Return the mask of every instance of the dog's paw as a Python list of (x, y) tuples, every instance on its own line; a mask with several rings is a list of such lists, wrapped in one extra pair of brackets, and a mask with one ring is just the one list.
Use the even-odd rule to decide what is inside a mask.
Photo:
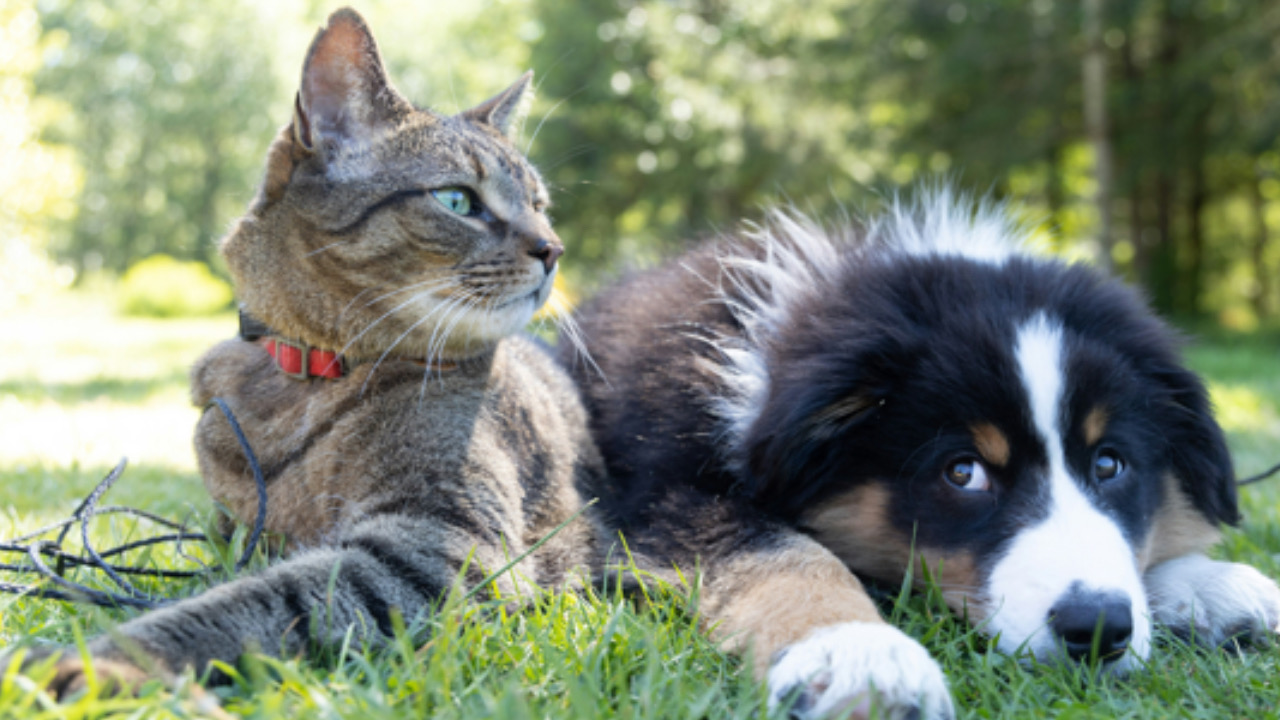
[(795, 696), (790, 714), (799, 718), (878, 718), (889, 720), (953, 718), (954, 711), (943, 673), (937, 664), (920, 644), (894, 627), (880, 623), (849, 622), (816, 630), (803, 640), (781, 650), (767, 675), (771, 708)]
[(1280, 590), (1275, 582), (1251, 566), (1237, 563), (1214, 561), (1202, 555), (1189, 555), (1162, 563), (1148, 571), (1144, 579), (1153, 621), (1168, 628), (1175, 634), (1206, 646), (1217, 647), (1233, 639), (1256, 640), (1280, 632)]

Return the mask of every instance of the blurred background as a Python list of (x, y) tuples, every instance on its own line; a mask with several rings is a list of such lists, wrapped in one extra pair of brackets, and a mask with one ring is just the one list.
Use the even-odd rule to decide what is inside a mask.
[[(732, 229), (770, 204), (789, 201), (826, 219), (873, 209), (898, 187), (944, 177), (976, 194), (1004, 199), (1059, 252), (1107, 266), (1146, 290), (1158, 309), (1198, 337), (1188, 359), (1206, 378), (1243, 475), (1280, 461), (1280, 4), (1273, 0), (522, 0), (369, 0), (356, 3), (376, 34), (395, 83), (413, 101), (447, 114), (472, 106), (502, 90), (528, 67), (537, 71), (538, 97), (518, 139), (552, 185), (556, 227), (569, 246), (561, 292), (580, 298), (627, 267), (646, 265), (701, 237)], [(198, 411), (186, 398), (186, 367), (208, 346), (235, 333), (233, 301), (215, 243), (252, 197), (270, 138), (288, 120), (306, 46), (335, 4), (310, 0), (0, 0), (0, 428), (0, 507), (24, 525), (64, 514), (124, 454), (134, 460), (119, 497), (162, 512), (203, 500), (189, 440)], [(1280, 482), (1246, 495), (1257, 519), (1280, 547)]]
[[(875, 206), (894, 187), (944, 174), (974, 192), (1008, 199), (1062, 251), (1107, 264), (1144, 287), (1162, 313), (1246, 330), (1275, 321), (1280, 304), (1280, 10), (1280, 3), (1257, 0), (507, 0), (467, 3), (423, 0), (359, 2), (378, 38), (395, 83), (415, 102), (449, 114), (488, 98), (529, 67), (537, 71), (538, 96), (521, 138), (553, 187), (557, 228), (572, 248), (566, 266), (570, 287), (588, 290), (621, 266), (645, 263), (690, 240), (759, 216), (764, 205), (788, 200), (825, 217)], [(251, 198), (273, 130), (288, 121), (304, 48), (333, 5), (309, 0), (194, 2), (187, 0), (0, 0), (0, 310), (49, 288), (113, 283), (134, 265), (157, 254), (206, 264), (220, 277), (215, 242)]]

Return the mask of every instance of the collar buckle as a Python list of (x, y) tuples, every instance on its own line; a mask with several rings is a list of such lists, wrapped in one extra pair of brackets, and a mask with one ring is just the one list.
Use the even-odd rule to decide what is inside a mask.
[[(277, 364), (281, 371), (288, 376), (300, 380), (309, 380), (310, 372), (309, 363), (310, 347), (303, 343), (285, 339), (277, 336), (273, 338), (276, 345), (276, 356)], [(299, 358), (296, 372), (288, 369), (288, 364), (284, 356), (286, 348), (295, 352)]]

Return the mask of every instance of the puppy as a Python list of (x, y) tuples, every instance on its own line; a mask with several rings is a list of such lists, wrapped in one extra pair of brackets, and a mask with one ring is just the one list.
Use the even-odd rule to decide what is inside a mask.
[(1149, 657), (1154, 623), (1211, 647), (1233, 636), (1273, 634), (1280, 619), (1280, 589), (1249, 566), (1211, 560), (1203, 553), (1238, 516), (1234, 476), (1222, 431), (1213, 419), (1204, 384), (1180, 363), (1176, 337), (1129, 288), (1089, 267), (1034, 256), (1003, 210), (936, 189), (857, 227), (828, 230), (789, 212), (775, 212), (763, 227), (706, 246), (609, 289), (584, 308), (579, 320), (597, 369), (563, 354), (583, 391), (610, 479), (601, 490), (602, 512), (645, 568), (703, 572), (700, 611), (715, 635), (737, 650), (749, 648), (776, 704), (797, 693), (792, 712), (803, 717), (879, 712), (886, 717), (949, 717), (954, 712), (942, 671), (917, 642), (884, 622), (858, 578), (898, 584), (909, 569), (917, 583), (932, 577), (949, 604), (995, 638), (1001, 650), (1046, 662), (1096, 660), (1108, 672), (1125, 673)]

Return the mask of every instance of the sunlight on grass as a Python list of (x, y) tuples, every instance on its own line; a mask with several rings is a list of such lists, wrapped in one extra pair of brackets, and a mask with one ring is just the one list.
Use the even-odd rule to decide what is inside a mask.
[(1209, 382), (1209, 389), (1217, 420), (1226, 432), (1253, 432), (1273, 434), (1280, 434), (1280, 413), (1260, 392), (1251, 387), (1244, 385)]
[(7, 508), (26, 525), (66, 512), (123, 456), (132, 464), (112, 495), (115, 502), (132, 502), (158, 511), (175, 512), (190, 502), (207, 509), (208, 503), (196, 471), (191, 435), (200, 411), (189, 404), (186, 368), (211, 345), (235, 334), (235, 318), (230, 315), (194, 320), (150, 320), (117, 318), (105, 296), (62, 294), (16, 316), (0, 317), (0, 337), (6, 338), (6, 352), (0, 355), (0, 421), (5, 441), (0, 446), (0, 509)]
[(75, 463), (100, 466), (113, 464), (123, 456), (134, 462), (156, 463), (187, 471), (196, 469), (191, 439), (192, 431), (199, 414), (194, 408), (176, 406), (172, 403), (150, 403), (139, 405), (99, 402), (70, 407), (51, 402), (28, 403), (2, 398), (0, 402), (0, 424), (6, 428), (6, 444), (0, 450), (0, 465), (10, 466), (40, 462), (49, 462), (65, 466)]

